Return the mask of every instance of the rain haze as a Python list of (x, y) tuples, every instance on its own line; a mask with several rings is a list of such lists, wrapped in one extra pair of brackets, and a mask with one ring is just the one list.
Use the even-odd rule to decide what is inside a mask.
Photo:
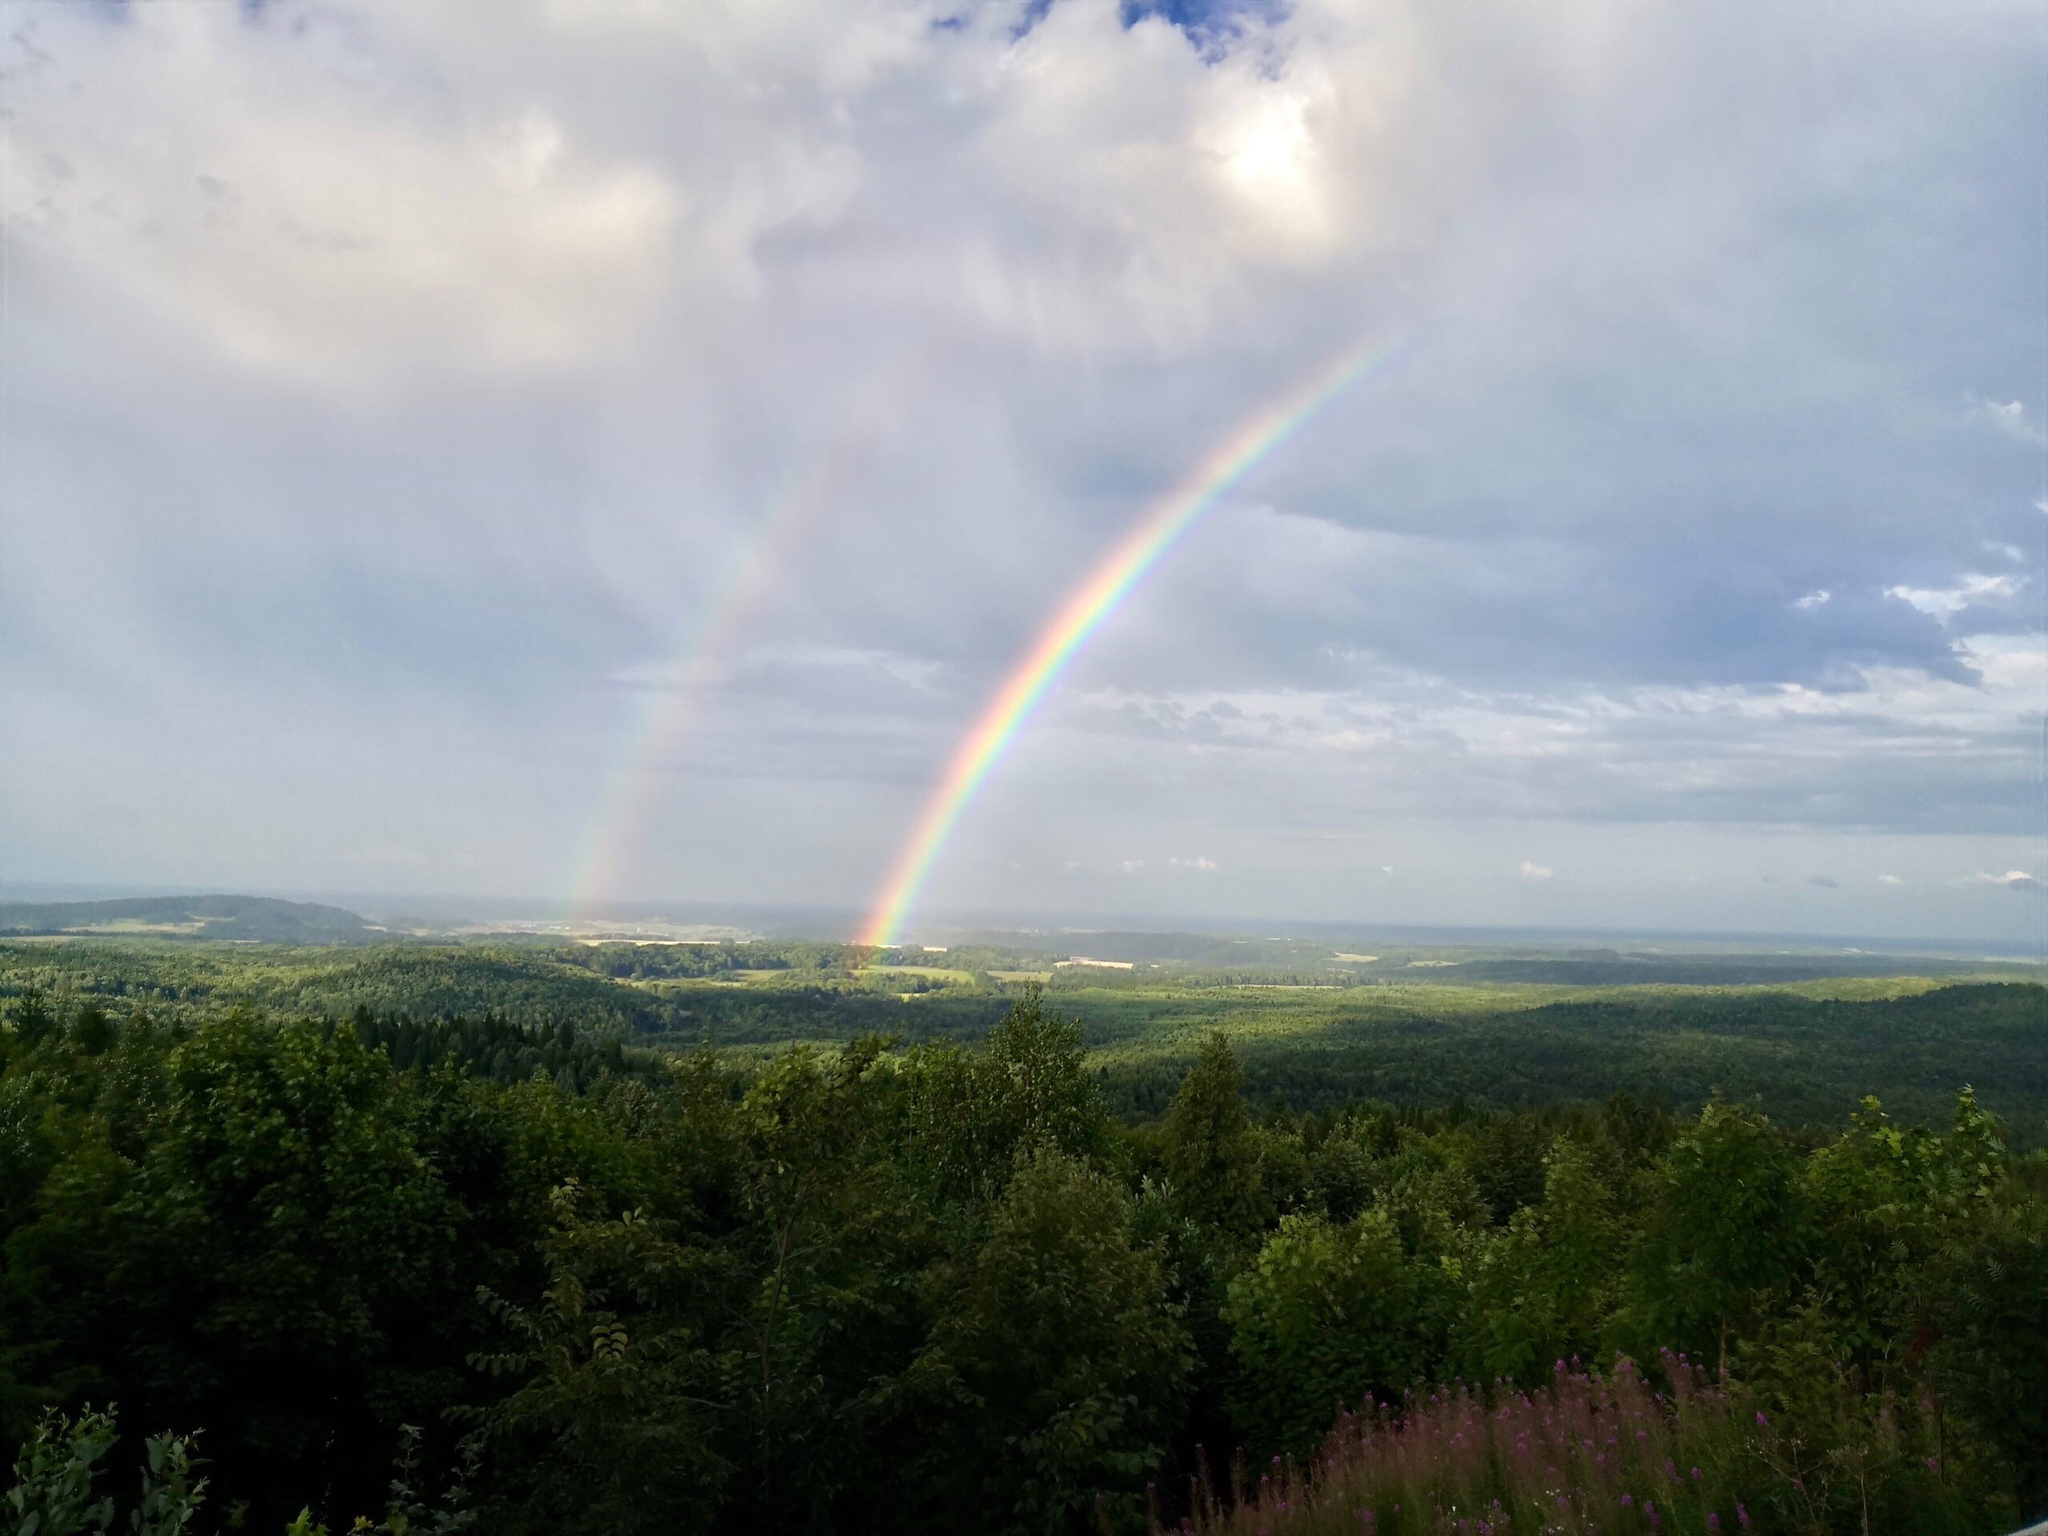
[(1338, 356), (1389, 351), (1226, 485), (1107, 610), (999, 752), (933, 860), (914, 922), (982, 911), (1641, 927), (2025, 940), (2042, 924), (2048, 400), (2038, 4), (1435, 5), (1412, 0), (1141, 6), (1113, 2), (444, 5), (13, 3), (5, 9), (5, 215), (0, 880), (499, 897), (546, 903), (872, 903), (964, 739), (1062, 604), (1196, 466)]

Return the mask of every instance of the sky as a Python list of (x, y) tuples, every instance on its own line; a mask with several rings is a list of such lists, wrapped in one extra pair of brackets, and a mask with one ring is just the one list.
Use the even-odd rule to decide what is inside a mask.
[(1191, 464), (1347, 347), (1403, 346), (1219, 499), (1104, 623), (1002, 756), (935, 862), (914, 922), (992, 910), (2017, 938), (2043, 931), (2048, 679), (2048, 29), (2036, 0), (1734, 0), (1706, 7), (1633, 0), (1308, 0), (1148, 6), (1105, 0), (572, 0), (7, 3), (0, 11), (0, 720), (0, 880), (520, 896), (545, 904), (872, 901), (960, 739), (1048, 617)]

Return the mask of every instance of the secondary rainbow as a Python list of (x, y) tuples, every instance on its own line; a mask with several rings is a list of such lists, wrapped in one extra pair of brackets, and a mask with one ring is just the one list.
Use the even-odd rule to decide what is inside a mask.
[(1407, 347), (1404, 341), (1349, 348), (1246, 419), (1149, 510), (1073, 591), (1009, 672), (960, 743), (929, 796), (855, 942), (880, 948), (892, 945), (967, 806), (1034, 709), (1086, 643), (1167, 552), (1219, 498), (1347, 390), (1394, 361)]
[(564, 919), (588, 918), (595, 904), (627, 888), (636, 841), (651, 820), (663, 781), (662, 764), (702, 712), (708, 695), (730, 668), (741, 639), (771, 606), (806, 538), (858, 477), (861, 459), (878, 427), (901, 407), (905, 395), (921, 374), (926, 357), (904, 353), (876, 371), (853, 398), (832, 441), (787, 487), (752, 536), (735, 548), (682, 646), (650, 683), (623, 738), (619, 757), (596, 798), (569, 875)]

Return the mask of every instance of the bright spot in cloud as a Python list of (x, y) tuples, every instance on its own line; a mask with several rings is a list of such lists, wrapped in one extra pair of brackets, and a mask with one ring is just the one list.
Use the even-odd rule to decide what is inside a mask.
[(1795, 600), (1792, 605), (1796, 610), (1809, 611), (1819, 608), (1831, 600), (1832, 594), (1828, 589), (1816, 589)]
[(1169, 858), (1167, 866), (1178, 871), (1197, 873), (1209, 873), (1217, 871), (1220, 867), (1215, 861), (1204, 855), (1197, 855), (1189, 859)]
[(1904, 884), (1903, 880), (1893, 874), (1885, 873), (1877, 876), (1877, 883), (1890, 887), (1898, 887)]
[(1540, 881), (1554, 878), (1554, 869), (1544, 865), (1525, 860), (1518, 866), (1518, 874), (1522, 879)]

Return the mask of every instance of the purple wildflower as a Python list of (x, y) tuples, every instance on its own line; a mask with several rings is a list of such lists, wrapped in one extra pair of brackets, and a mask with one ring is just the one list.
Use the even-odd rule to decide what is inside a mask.
[(1746, 1528), (1750, 1525), (1750, 1518), (1747, 1513), (1746, 1508), (1742, 1503), (1738, 1502), (1736, 1508), (1739, 1527)]

